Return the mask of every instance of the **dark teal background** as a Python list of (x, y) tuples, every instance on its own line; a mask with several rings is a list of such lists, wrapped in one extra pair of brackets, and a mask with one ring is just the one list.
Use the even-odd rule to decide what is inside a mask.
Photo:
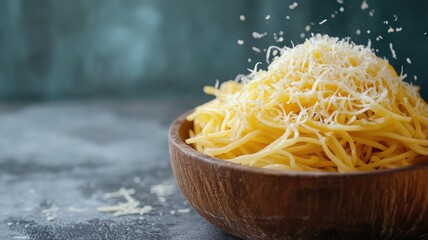
[[(158, 95), (202, 95), (202, 86), (214, 83), (216, 78), (222, 81), (233, 78), (240, 73), (245, 73), (256, 61), (265, 59), (263, 54), (256, 55), (251, 49), (253, 45), (263, 49), (274, 42), (272, 33), (284, 30), (287, 45), (303, 42), (299, 35), (310, 22), (316, 23), (311, 30), (341, 37), (350, 36), (358, 43), (366, 44), (369, 37), (374, 47), (380, 50), (379, 55), (392, 59), (388, 44), (393, 43), (399, 59), (391, 61), (399, 72), (402, 65), (412, 80), (414, 74), (418, 76), (417, 84), (422, 86), (422, 95), (427, 99), (428, 83), (428, 36), (423, 33), (428, 31), (428, 2), (423, 0), (405, 1), (400, 0), (382, 1), (368, 0), (369, 9), (362, 11), (360, 7), (362, 1), (344, 0), (344, 12), (331, 19), (330, 14), (338, 10), (341, 5), (334, 0), (295, 1), (300, 5), (292, 11), (288, 7), (293, 1), (262, 1), (228, 0), (205, 1), (197, 0), (120, 0), (0, 0), (0, 100), (51, 100), (77, 98), (143, 98)], [(250, 36), (253, 31), (270, 33), (265, 39), (255, 40)], [(387, 34), (388, 25), (404, 28), (402, 32)], [(244, 47), (236, 44), (238, 38), (246, 41)], [(242, 13), (248, 18), (244, 23), (238, 19)], [(372, 9), (376, 10), (374, 16), (370, 18), (367, 12)], [(377, 42), (375, 37), (382, 34), (384, 40)], [(363, 34), (356, 36), (355, 30), (360, 28)], [(328, 20), (324, 25), (317, 25), (324, 18)], [(411, 66), (404, 61), (408, 57), (412, 60)], [(268, 22), (264, 18), (268, 13), (272, 16)], [(394, 14), (398, 15), (398, 22), (393, 22)], [(253, 58), (252, 64), (247, 62), (247, 58)], [(389, 20), (389, 25), (384, 24), (383, 20)], [(292, 19), (286, 20), (287, 14)], [(370, 28), (371, 34), (365, 33)]]

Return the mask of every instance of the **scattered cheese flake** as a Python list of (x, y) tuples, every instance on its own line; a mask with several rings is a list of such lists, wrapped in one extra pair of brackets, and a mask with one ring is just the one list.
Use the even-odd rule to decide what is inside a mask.
[(301, 39), (305, 38), (305, 33), (301, 33), (300, 36), (300, 38), (303, 38)]
[(298, 4), (299, 3), (295, 2), (289, 5), (289, 9), (291, 10), (295, 9), (298, 5)]
[(261, 53), (261, 50), (258, 48), (253, 46), (252, 49), (253, 51), (257, 53)]
[(344, 12), (344, 7), (340, 7), (339, 10), (340, 12)]
[(308, 25), (305, 27), (305, 31), (308, 32), (309, 32), (311, 28), (310, 25)]
[(356, 32), (357, 35), (360, 35), (361, 34), (361, 30), (359, 29), (357, 29)]
[(254, 32), (252, 34), (253, 38), (258, 39), (265, 37), (267, 34), (267, 32), (262, 33)]
[(240, 21), (245, 21), (246, 19), (247, 18), (243, 15), (240, 15), (239, 17)]
[(176, 211), (174, 210), (170, 210), (170, 214), (173, 215), (175, 215)]
[(337, 3), (342, 4), (345, 2), (342, 0), (337, 0)]
[(389, 23), (386, 19), (385, 21), (382, 22), (386, 25)]
[(272, 53), (273, 56), (275, 56), (279, 53), (278, 50), (275, 49)]
[(270, 15), (268, 15), (264, 18), (267, 20), (269, 20), (271, 18)]
[(56, 217), (56, 213), (59, 209), (54, 203), (50, 208), (44, 209), (43, 208), (42, 212), (45, 216), (47, 221), (53, 221)]
[(244, 45), (244, 41), (240, 39), (238, 39), (237, 42), (238, 45)]
[(140, 204), (141, 203), (130, 195), (136, 194), (134, 189), (130, 189), (120, 188), (121, 189), (117, 192), (105, 193), (104, 197), (102, 198), (107, 199), (120, 197), (125, 198), (126, 202), (121, 202), (116, 205), (99, 207), (97, 210), (100, 212), (113, 212), (115, 216), (119, 216), (132, 215), (136, 214), (143, 215), (151, 211), (153, 207), (149, 206), (145, 206), (142, 208), (139, 207)]
[(85, 212), (88, 210), (85, 208), (80, 208), (72, 207), (72, 206), (68, 208), (68, 211), (71, 212), (82, 213), (80, 212)]
[(367, 34), (370, 34), (372, 32), (369, 30), (367, 30)]
[(397, 21), (398, 19), (398, 15), (397, 17), (394, 13), (394, 21)]
[(395, 31), (398, 32), (402, 31), (402, 27), (398, 28), (396, 28)]
[(335, 18), (335, 14), (331, 14), (331, 18)]
[(8, 222), (7, 225), (10, 226), (14, 224), (12, 222)]
[(374, 12), (376, 11), (372, 10), (369, 12), (369, 16), (372, 17), (374, 16)]
[(162, 202), (166, 202), (166, 201), (165, 197), (171, 195), (174, 191), (174, 186), (172, 185), (159, 184), (151, 186), (150, 191), (150, 193), (154, 194), (158, 197), (158, 201)]
[(278, 37), (280, 38), (276, 39), (276, 42), (283, 42), (284, 40), (284, 38), (282, 37)]
[(189, 213), (190, 211), (190, 209), (188, 208), (184, 208), (186, 209), (178, 209), (177, 212), (180, 213)]
[(406, 58), (407, 63), (410, 64), (412, 63), (410, 58)]
[(417, 75), (414, 75), (414, 80), (417, 81)]
[(425, 32), (424, 35), (427, 35), (427, 32)]
[(390, 26), (387, 32), (389, 33), (393, 33), (395, 30), (391, 27)]
[(141, 183), (141, 178), (137, 176), (133, 178), (133, 181), (137, 184)]
[(288, 21), (290, 18), (290, 16), (287, 15), (286, 18)]
[(361, 5), (361, 9), (364, 10), (368, 9), (369, 7), (369, 6), (366, 1), (367, 0), (363, 0), (362, 4)]
[(251, 60), (253, 59), (249, 58), (247, 59), (248, 63), (251, 63), (253, 61)]
[(283, 35), (284, 33), (285, 32), (281, 31), (280, 30), (279, 35)]
[(325, 23), (326, 21), (327, 23), (327, 19), (322, 20), (320, 23), (319, 21), (319, 25), (321, 25)]
[(393, 58), (396, 59), (397, 59), (396, 53), (394, 49), (393, 50), (393, 45), (391, 42), (389, 45), (392, 55)]

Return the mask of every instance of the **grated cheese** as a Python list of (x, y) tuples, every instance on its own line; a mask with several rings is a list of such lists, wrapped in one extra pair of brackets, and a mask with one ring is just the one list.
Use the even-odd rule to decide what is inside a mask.
[(310, 31), (311, 27), (310, 25), (306, 25), (305, 27), (305, 31), (308, 32)]
[(253, 51), (257, 53), (261, 53), (261, 50), (258, 48), (253, 46), (252, 49)]
[(369, 5), (368, 5), (366, 0), (363, 0), (362, 4), (361, 5), (361, 9), (364, 10), (368, 9), (369, 7)]
[(131, 196), (135, 193), (135, 189), (129, 189), (121, 188), (116, 192), (105, 193), (103, 199), (107, 200), (113, 198), (124, 198), (127, 202), (120, 202), (116, 205), (99, 207), (97, 210), (100, 212), (113, 212), (115, 216), (120, 216), (133, 215), (137, 214), (142, 215), (149, 213), (153, 209), (151, 206), (147, 205), (143, 207), (139, 207), (140, 202)]
[(292, 10), (296, 8), (297, 8), (298, 4), (299, 3), (295, 2), (289, 5), (289, 9)]
[(344, 12), (344, 7), (340, 7), (339, 10), (340, 12)]
[(395, 31), (398, 32), (402, 31), (402, 27), (398, 28), (396, 28)]
[(54, 203), (50, 208), (44, 209), (43, 208), (42, 212), (45, 216), (47, 221), (53, 221), (56, 217), (56, 213), (57, 213), (59, 209)]
[(390, 26), (387, 31), (389, 33), (393, 33), (395, 30)]
[(166, 202), (166, 198), (165, 197), (170, 195), (174, 192), (175, 188), (174, 185), (156, 184), (158, 185), (155, 185), (151, 186), (150, 191), (150, 193), (155, 194), (157, 197), (159, 202)]
[(254, 32), (252, 34), (253, 38), (258, 39), (265, 37), (267, 34), (267, 32), (262, 33)]
[(396, 59), (397, 59), (397, 56), (395, 50), (393, 49), (393, 45), (391, 42), (389, 45), (391, 52), (393, 58)]
[(179, 209), (178, 208), (177, 213), (189, 213), (190, 211), (190, 209), (188, 208), (184, 209)]
[(244, 45), (244, 41), (240, 39), (238, 39), (237, 42), (238, 45)]
[(268, 15), (264, 17), (266, 18), (264, 19), (268, 20), (272, 17), (269, 15)]
[(277, 38), (275, 41), (278, 42), (283, 42), (284, 40), (284, 38), (282, 37)]
[(406, 58), (407, 63), (410, 64), (412, 63), (410, 58)]
[(357, 29), (356, 32), (357, 35), (360, 35), (361, 34), (361, 30), (359, 29)]
[(322, 20), (320, 23), (319, 21), (319, 25), (321, 25), (325, 23), (326, 21), (327, 23), (327, 19)]
[(245, 21), (246, 19), (247, 18), (243, 15), (240, 15), (239, 19), (241, 20), (239, 21)]

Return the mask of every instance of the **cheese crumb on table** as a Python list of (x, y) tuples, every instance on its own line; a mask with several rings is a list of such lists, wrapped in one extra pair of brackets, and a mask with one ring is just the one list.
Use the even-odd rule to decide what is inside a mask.
[(143, 215), (150, 212), (153, 208), (150, 206), (139, 207), (140, 202), (131, 196), (131, 195), (135, 194), (135, 190), (131, 188), (132, 189), (119, 188), (121, 189), (117, 192), (106, 193), (103, 198), (106, 199), (116, 198), (120, 197), (124, 198), (127, 202), (120, 202), (116, 205), (107, 206), (99, 207), (97, 210), (100, 212), (113, 212), (115, 216), (122, 216), (140, 214), (138, 215)]

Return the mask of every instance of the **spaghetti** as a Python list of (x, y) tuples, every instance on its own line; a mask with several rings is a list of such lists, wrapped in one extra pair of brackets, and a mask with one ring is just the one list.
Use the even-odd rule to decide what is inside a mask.
[(250, 74), (239, 81), (224, 82), (220, 87), (205, 87), (204, 91), (208, 94), (215, 95), (215, 99), (198, 107), (186, 118), (195, 125), (185, 143), (193, 145), (200, 152), (235, 163), (257, 167), (282, 170), (343, 172), (395, 168), (423, 161), (428, 154), (428, 106), (419, 94), (419, 88), (404, 81), (405, 75), (399, 76), (387, 60), (378, 58), (369, 47), (357, 45), (349, 41), (325, 36), (317, 35), (292, 48), (279, 49), (282, 54), (275, 58), (266, 71), (254, 69)]

